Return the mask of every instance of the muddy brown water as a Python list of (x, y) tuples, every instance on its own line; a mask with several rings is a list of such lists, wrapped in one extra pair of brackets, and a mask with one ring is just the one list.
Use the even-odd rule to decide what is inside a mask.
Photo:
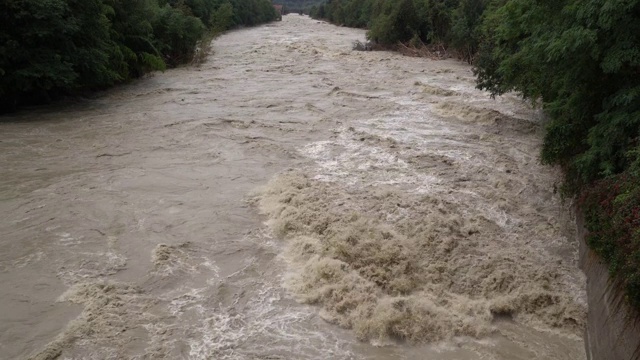
[(0, 122), (0, 359), (580, 359), (585, 357), (581, 337), (585, 311), (584, 278), (577, 268), (572, 214), (553, 191), (559, 172), (538, 163), (542, 115), (512, 95), (493, 100), (474, 88), (472, 68), (454, 60), (438, 61), (405, 57), (389, 52), (351, 52), (351, 41), (364, 39), (364, 31), (337, 27), (291, 14), (281, 22), (225, 34), (213, 42), (214, 52), (200, 68), (187, 67), (157, 74), (79, 104), (21, 112)]

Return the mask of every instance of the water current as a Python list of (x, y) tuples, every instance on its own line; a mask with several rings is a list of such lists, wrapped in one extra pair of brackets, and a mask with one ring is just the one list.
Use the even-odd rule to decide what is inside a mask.
[(227, 33), (214, 41), (213, 52), (204, 64), (162, 72), (86, 100), (23, 111), (0, 120), (0, 359), (479, 359), (584, 359), (582, 335), (586, 309), (583, 274), (576, 268), (577, 246), (570, 208), (554, 192), (559, 170), (538, 163), (543, 115), (511, 94), (494, 99), (475, 89), (472, 68), (458, 61), (403, 57), (396, 53), (351, 51), (353, 40), (364, 40), (365, 31), (340, 27), (290, 14), (282, 22)]

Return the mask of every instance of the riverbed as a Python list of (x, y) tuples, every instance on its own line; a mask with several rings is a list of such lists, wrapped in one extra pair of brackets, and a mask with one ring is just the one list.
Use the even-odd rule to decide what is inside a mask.
[(571, 209), (554, 190), (561, 180), (559, 170), (539, 164), (544, 115), (511, 93), (495, 99), (476, 89), (471, 66), (458, 61), (406, 57), (394, 52), (352, 52), (352, 41), (365, 39), (365, 30), (343, 28), (297, 15), (287, 15), (282, 22), (229, 32), (215, 39), (205, 64), (166, 71), (81, 101), (23, 111), (0, 120), (0, 359), (497, 359), (584, 359), (585, 278), (577, 267), (577, 244)]

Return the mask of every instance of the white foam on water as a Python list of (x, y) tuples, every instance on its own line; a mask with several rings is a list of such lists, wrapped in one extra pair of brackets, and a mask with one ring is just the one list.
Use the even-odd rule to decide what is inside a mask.
[[(289, 273), (285, 286), (303, 303), (322, 305), (322, 317), (330, 322), (354, 330), (359, 338), (380, 345), (398, 339), (416, 343), (440, 341), (462, 336), (481, 339), (500, 331), (493, 323), (494, 317), (507, 316), (524, 325), (542, 329), (553, 329), (566, 338), (573, 338), (584, 324), (584, 303), (575, 299), (585, 297), (581, 286), (565, 287), (576, 271), (560, 263), (558, 257), (547, 250), (555, 241), (565, 247), (568, 241), (561, 234), (558, 224), (538, 224), (541, 218), (553, 218), (560, 207), (533, 207), (548, 202), (550, 189), (535, 188), (531, 194), (521, 195), (528, 185), (537, 184), (539, 174), (531, 166), (518, 163), (506, 146), (512, 135), (532, 134), (529, 123), (510, 118), (496, 111), (470, 106), (445, 108), (452, 117), (446, 120), (427, 105), (416, 109), (392, 111), (375, 118), (350, 122), (353, 126), (336, 128), (334, 139), (314, 142), (299, 149), (302, 154), (314, 162), (308, 167), (281, 174), (259, 192), (256, 200), (275, 234), (284, 238)], [(536, 151), (537, 141), (519, 141), (519, 151), (530, 154)], [(528, 201), (531, 196), (532, 206), (523, 207), (517, 201)], [(455, 122), (454, 115), (464, 118)]]
[(303, 155), (315, 160), (321, 170), (316, 174), (314, 178), (322, 181), (343, 183), (348, 186), (386, 185), (407, 184), (419, 184), (424, 187), (439, 181), (437, 177), (413, 172), (405, 161), (379, 147), (371, 146), (364, 142), (354, 138), (347, 129), (342, 129), (336, 141), (323, 141), (311, 143), (300, 150)]

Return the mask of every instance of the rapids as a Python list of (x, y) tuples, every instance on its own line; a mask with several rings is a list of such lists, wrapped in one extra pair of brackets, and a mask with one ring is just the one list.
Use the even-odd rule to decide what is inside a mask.
[(577, 247), (570, 208), (554, 192), (560, 171), (538, 163), (543, 115), (511, 94), (495, 99), (475, 89), (471, 67), (453, 60), (434, 61), (385, 52), (352, 52), (352, 40), (364, 40), (364, 30), (344, 28), (290, 14), (281, 22), (227, 33), (214, 41), (213, 52), (202, 66), (170, 70), (106, 92), (87, 100), (25, 111), (0, 119), (0, 359), (479, 359), (584, 359), (582, 335), (586, 309), (583, 274), (576, 267)]

